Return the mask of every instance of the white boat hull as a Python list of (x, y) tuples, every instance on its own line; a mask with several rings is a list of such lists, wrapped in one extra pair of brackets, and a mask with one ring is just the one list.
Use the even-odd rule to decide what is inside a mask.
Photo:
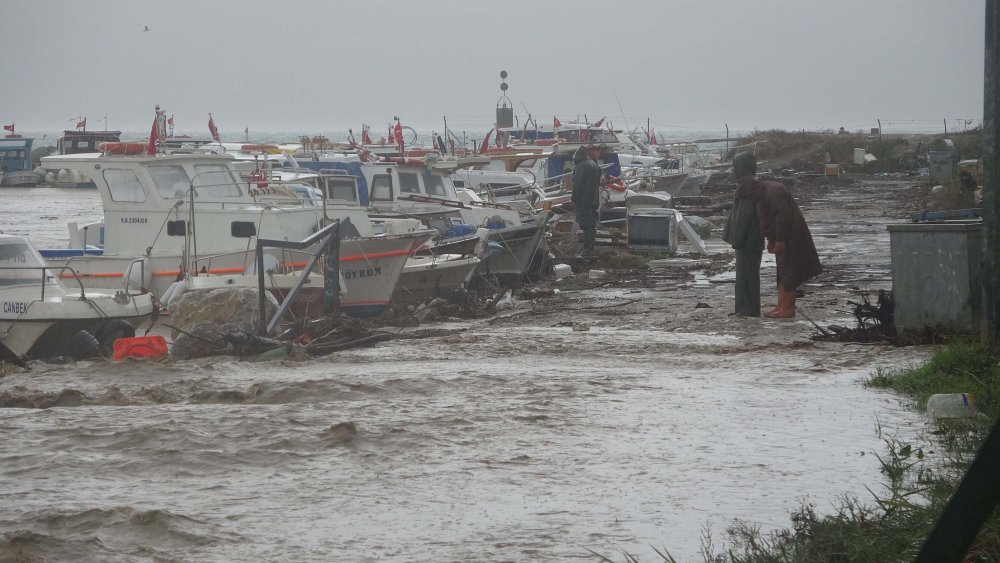
[(514, 287), (520, 285), (529, 273), (535, 254), (544, 245), (544, 235), (538, 231), (545, 228), (545, 223), (525, 224), (519, 226), (490, 231), (486, 254), (475, 274), (491, 282), (496, 282), (505, 287)]
[[(339, 312), (361, 318), (381, 315), (387, 310), (405, 265), (415, 249), (427, 241), (430, 235), (421, 232), (381, 237), (342, 240), (340, 246), (340, 268), (343, 285)], [(319, 274), (311, 274), (302, 287), (293, 307), (292, 312), (300, 315), (321, 313), (324, 307), (324, 277)], [(197, 276), (189, 279), (189, 289), (213, 289), (238, 286), (257, 287), (258, 279), (256, 275), (245, 273)], [(265, 285), (280, 301), (297, 282), (299, 274), (265, 274)], [(300, 268), (305, 267), (305, 260), (298, 260), (284, 265)]]
[[(135, 328), (147, 321), (152, 310), (150, 296), (132, 296), (128, 304), (119, 304), (109, 296), (89, 297), (90, 303), (69, 296), (43, 301), (34, 301), (21, 305), (23, 314), (4, 314), (0, 321), (0, 345), (13, 355), (18, 357), (41, 358), (62, 355), (69, 340), (80, 330), (86, 330), (95, 336), (110, 321), (118, 319), (127, 321)], [(106, 317), (99, 316), (91, 302), (106, 313)]]
[(448, 255), (428, 256), (411, 257), (405, 265), (397, 287), (392, 296), (393, 303), (397, 305), (407, 305), (421, 303), (458, 288), (469, 279), (473, 272), (481, 262), (476, 256)]

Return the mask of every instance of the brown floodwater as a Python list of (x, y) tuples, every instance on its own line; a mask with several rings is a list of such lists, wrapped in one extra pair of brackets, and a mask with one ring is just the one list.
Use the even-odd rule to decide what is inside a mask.
[[(34, 555), (54, 561), (541, 561), (593, 559), (589, 549), (617, 558), (623, 550), (657, 561), (651, 547), (666, 548), (681, 561), (698, 559), (701, 531), (710, 526), (717, 545), (733, 518), (771, 529), (789, 526), (789, 513), (805, 500), (828, 513), (843, 493), (865, 498), (883, 482), (877, 458), (888, 436), (910, 439), (924, 430), (924, 420), (891, 394), (864, 388), (859, 382), (877, 368), (913, 366), (928, 350), (809, 341), (809, 323), (726, 317), (723, 304), (732, 286), (705, 278), (674, 291), (603, 289), (562, 292), (563, 316), (512, 315), (505, 323), (488, 319), (436, 324), (454, 331), (448, 336), (400, 340), (308, 361), (256, 363), (221, 357), (173, 363), (111, 362), (36, 364), (30, 372), (12, 371), (0, 379), (0, 562)], [(2, 230), (30, 235), (38, 246), (64, 245), (65, 221), (95, 219), (100, 215), (96, 192), (38, 188), (0, 191)], [(854, 272), (884, 285), (888, 258), (852, 260), (860, 240), (874, 257), (888, 245), (883, 228), (826, 226), (816, 219), (817, 246), (841, 276)], [(845, 283), (838, 278), (804, 302), (813, 315), (844, 322), (843, 303), (826, 307), (818, 296)], [(553, 321), (569, 317), (588, 324), (586, 332)], [(718, 305), (693, 313), (693, 298)], [(627, 307), (583, 307), (638, 299)]]

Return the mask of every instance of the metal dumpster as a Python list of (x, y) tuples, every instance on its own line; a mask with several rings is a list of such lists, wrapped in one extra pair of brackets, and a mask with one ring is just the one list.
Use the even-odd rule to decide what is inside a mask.
[(926, 326), (943, 325), (959, 329), (978, 329), (981, 306), (982, 223), (977, 221), (956, 222), (889, 224), (893, 288), (895, 304), (895, 324), (898, 329), (920, 329)]

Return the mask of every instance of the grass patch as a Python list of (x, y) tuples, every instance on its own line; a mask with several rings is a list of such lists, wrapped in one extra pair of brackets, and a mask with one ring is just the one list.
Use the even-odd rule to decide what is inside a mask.
[(979, 408), (991, 418), (996, 418), (1000, 413), (1000, 403), (996, 396), (1000, 379), (1000, 356), (982, 343), (965, 341), (940, 348), (923, 366), (910, 369), (893, 371), (878, 369), (873, 376), (865, 380), (864, 384), (869, 387), (894, 390), (913, 399), (918, 410), (925, 408), (929, 397), (934, 394), (945, 393), (971, 393), (976, 397)]

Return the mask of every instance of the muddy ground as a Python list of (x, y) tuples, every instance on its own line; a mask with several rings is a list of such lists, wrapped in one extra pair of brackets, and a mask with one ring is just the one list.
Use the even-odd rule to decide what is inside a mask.
[[(721, 181), (705, 188), (703, 202), (696, 211), (714, 225), (704, 240), (708, 252), (702, 255), (682, 234), (676, 255), (629, 256), (622, 239), (614, 243), (606, 236), (597, 260), (584, 261), (577, 258), (578, 244), (574, 236), (556, 233), (549, 243), (556, 262), (571, 265), (574, 274), (563, 279), (542, 281), (514, 294), (514, 307), (503, 308), (489, 322), (499, 326), (548, 325), (554, 327), (607, 327), (640, 326), (654, 330), (725, 334), (741, 338), (749, 345), (811, 341), (830, 325), (856, 327), (853, 303), (862, 302), (866, 296), (874, 302), (879, 289), (892, 289), (888, 223), (908, 222), (911, 215), (927, 209), (931, 184), (926, 178), (847, 175), (836, 178), (785, 179), (802, 210), (813, 236), (824, 270), (822, 274), (803, 286), (797, 304), (800, 314), (790, 321), (734, 316), (734, 253), (720, 237), (725, 218), (724, 206), (731, 201), (734, 185)], [(774, 257), (765, 253), (761, 269), (762, 307), (764, 312), (777, 301)], [(591, 270), (604, 272), (600, 278), (593, 277)]]

